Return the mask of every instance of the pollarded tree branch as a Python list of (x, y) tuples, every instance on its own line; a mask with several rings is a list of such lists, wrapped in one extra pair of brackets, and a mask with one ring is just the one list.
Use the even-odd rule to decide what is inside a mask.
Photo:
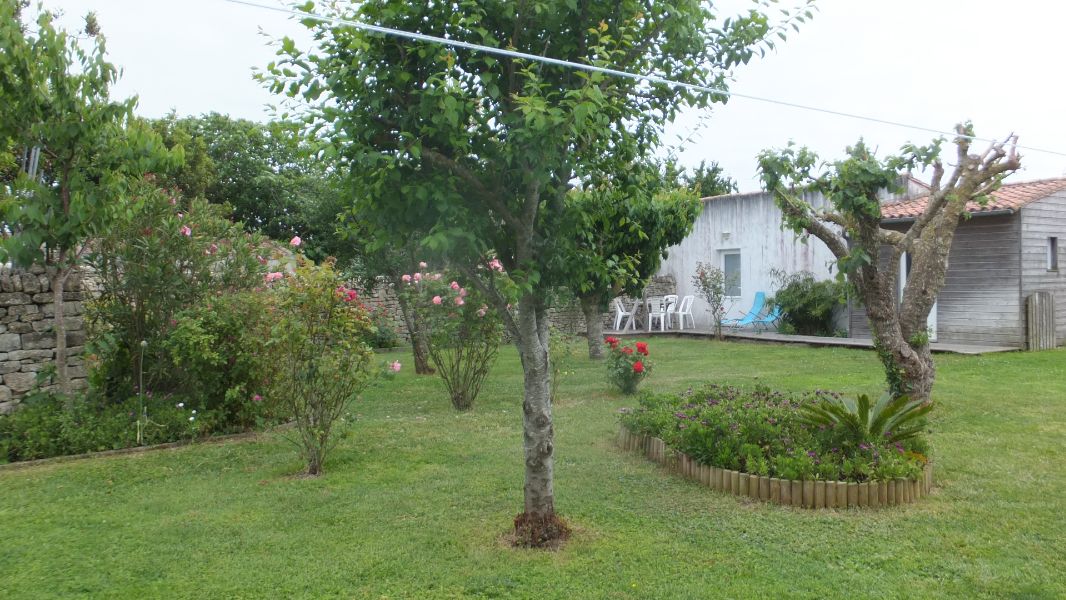
[(847, 244), (843, 237), (835, 231), (818, 215), (814, 214), (811, 208), (808, 204), (797, 199), (788, 192), (779, 190), (775, 192), (782, 201), (778, 203), (782, 211), (788, 219), (802, 223), (806, 231), (823, 241), (830, 250), (838, 259), (845, 258), (849, 253)]

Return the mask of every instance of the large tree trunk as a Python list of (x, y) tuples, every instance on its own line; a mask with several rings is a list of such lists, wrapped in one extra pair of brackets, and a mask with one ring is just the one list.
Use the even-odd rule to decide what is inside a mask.
[(605, 355), (604, 353), (602, 313), (600, 304), (595, 298), (581, 297), (580, 301), (586, 325), (587, 339), (590, 359), (597, 360), (603, 359)]
[[(926, 330), (926, 321), (929, 310), (905, 312), (906, 294), (902, 306), (896, 302), (899, 277), (899, 252), (892, 252), (887, 265), (878, 266), (870, 265), (862, 269), (864, 285), (855, 287), (861, 290), (877, 351), (884, 368), (890, 392), (894, 395), (907, 395), (914, 399), (928, 402), (935, 379), (935, 371)], [(916, 280), (911, 280), (910, 284), (918, 284)]]
[(412, 347), (413, 357), (416, 375), (431, 375), (436, 372), (430, 364), (428, 337), (423, 323), (415, 307), (411, 306), (403, 294), (398, 294), (401, 313), (410, 336)]
[(523, 430), (525, 469), (524, 510), (515, 520), (517, 542), (522, 545), (538, 547), (549, 546), (568, 536), (568, 530), (555, 514), (553, 480), (554, 434), (550, 394), (551, 380), (548, 346), (548, 325), (545, 313), (534, 298), (527, 296), (520, 300), (515, 342), (520, 354), (524, 377)]
[(71, 270), (70, 266), (61, 266), (56, 268), (50, 282), (53, 291), (54, 319), (53, 329), (55, 334), (55, 362), (58, 386), (60, 391), (67, 399), (68, 409), (72, 403), (70, 396), (70, 385), (68, 369), (67, 345), (65, 321), (64, 291), (66, 281)]

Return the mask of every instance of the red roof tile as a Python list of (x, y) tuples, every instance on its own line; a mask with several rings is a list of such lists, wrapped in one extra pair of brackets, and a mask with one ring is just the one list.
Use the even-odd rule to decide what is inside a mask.
[[(989, 201), (983, 206), (971, 202), (967, 207), (968, 212), (975, 214), (993, 211), (1006, 210), (1017, 210), (1030, 203), (1045, 197), (1057, 191), (1066, 189), (1066, 178), (1056, 178), (1025, 182), (1006, 184), (991, 194)], [(928, 195), (914, 199), (901, 201), (896, 203), (882, 205), (882, 219), (912, 219), (918, 217), (925, 210), (928, 200)]]

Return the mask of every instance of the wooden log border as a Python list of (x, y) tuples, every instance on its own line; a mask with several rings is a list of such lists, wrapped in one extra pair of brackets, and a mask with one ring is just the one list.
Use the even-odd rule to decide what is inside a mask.
[(634, 434), (623, 426), (619, 431), (618, 444), (624, 450), (638, 450), (651, 460), (717, 491), (788, 506), (817, 509), (822, 508), (884, 507), (912, 503), (928, 495), (933, 486), (932, 465), (927, 464), (921, 477), (914, 480), (895, 479), (890, 481), (874, 481), (861, 483), (836, 481), (808, 481), (788, 480), (757, 475), (704, 465), (684, 454), (671, 449), (659, 438)]

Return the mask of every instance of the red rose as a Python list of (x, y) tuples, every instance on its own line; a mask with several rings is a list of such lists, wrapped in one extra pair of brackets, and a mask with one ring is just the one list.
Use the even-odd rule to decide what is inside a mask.
[(643, 362), (638, 360), (638, 361), (633, 364), (633, 371), (637, 373), (641, 373), (644, 371), (644, 367)]
[(625, 354), (629, 355), (633, 353), (633, 348), (626, 346), (627, 347), (623, 347), (621, 351)]
[(646, 356), (648, 355), (648, 348), (646, 342), (636, 342), (636, 348), (637, 352)]

